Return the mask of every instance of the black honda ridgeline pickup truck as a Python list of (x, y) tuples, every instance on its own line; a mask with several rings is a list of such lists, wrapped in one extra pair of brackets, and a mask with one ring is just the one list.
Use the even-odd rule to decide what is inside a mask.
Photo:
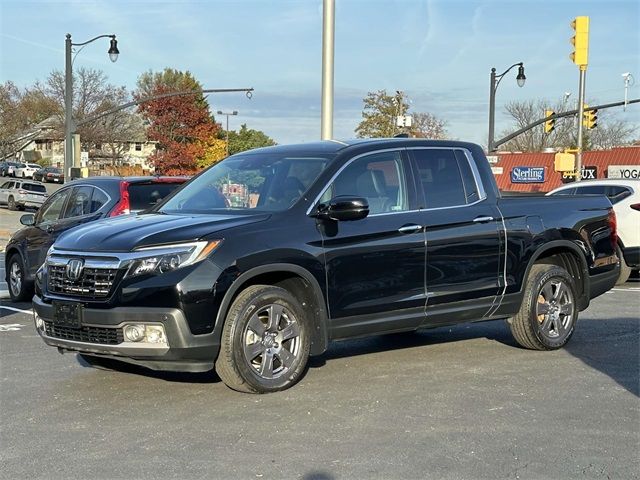
[(214, 368), (228, 386), (239, 391), (263, 393), (289, 388), (302, 377), (309, 356), (323, 354), (332, 340), (505, 318), (517, 342), (526, 349), (551, 350), (565, 346), (575, 329), (579, 311), (588, 308), (590, 300), (612, 288), (617, 280), (616, 219), (607, 197), (501, 197), (481, 147), (470, 143), (405, 139), (339, 141), (263, 148), (234, 155), (198, 175), (148, 212), (91, 223), (66, 232), (55, 242), (36, 278), (35, 325), (46, 344), (80, 354), (91, 363), (100, 358), (116, 359), (157, 370), (204, 371)]

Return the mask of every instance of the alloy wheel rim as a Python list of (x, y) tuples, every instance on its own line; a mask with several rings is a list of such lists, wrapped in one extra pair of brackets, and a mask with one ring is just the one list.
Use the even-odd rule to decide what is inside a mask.
[(10, 285), (13, 295), (17, 297), (20, 293), (22, 284), (22, 272), (18, 264), (15, 262), (11, 264), (10, 277)]
[(289, 373), (294, 366), (301, 353), (300, 327), (296, 318), (288, 309), (279, 304), (268, 304), (253, 313), (244, 330), (243, 337), (243, 353), (246, 361), (257, 375), (265, 379), (276, 379)]
[(575, 315), (575, 306), (572, 292), (568, 285), (562, 280), (558, 279), (551, 279), (544, 284), (538, 295), (536, 310), (536, 318), (538, 322), (540, 331), (543, 335), (551, 339), (557, 339), (567, 334), (570, 330), (574, 321)]

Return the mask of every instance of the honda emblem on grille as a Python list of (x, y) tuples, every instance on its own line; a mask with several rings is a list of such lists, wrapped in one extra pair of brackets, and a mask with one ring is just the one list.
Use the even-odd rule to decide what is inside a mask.
[(80, 277), (82, 273), (84, 265), (84, 260), (80, 259), (71, 259), (67, 264), (65, 269), (67, 278), (72, 281), (77, 281)]

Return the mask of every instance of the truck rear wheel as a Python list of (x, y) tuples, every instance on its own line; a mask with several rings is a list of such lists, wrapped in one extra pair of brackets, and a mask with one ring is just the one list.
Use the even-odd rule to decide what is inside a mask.
[(518, 344), (525, 348), (537, 350), (552, 350), (560, 348), (568, 342), (574, 331), (578, 316), (578, 311), (576, 303), (576, 290), (573, 279), (565, 269), (554, 265), (537, 264), (532, 267), (528, 277), (522, 304), (517, 315), (510, 319), (510, 327), (513, 335)]
[(310, 344), (310, 335), (309, 320), (299, 301), (285, 289), (279, 287), (263, 285), (253, 285), (242, 291), (232, 304), (227, 315), (222, 334), (220, 352), (216, 364), (216, 371), (224, 383), (234, 390), (251, 393), (267, 393), (283, 390), (295, 384), (304, 373), (309, 354)]

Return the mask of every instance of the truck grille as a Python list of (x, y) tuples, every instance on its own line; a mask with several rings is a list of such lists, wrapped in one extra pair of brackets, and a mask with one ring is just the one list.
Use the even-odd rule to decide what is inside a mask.
[(45, 322), (45, 334), (50, 337), (88, 343), (115, 345), (124, 342), (122, 328), (112, 328), (92, 327), (84, 326), (79, 329), (75, 328), (54, 325), (52, 322)]
[(118, 273), (118, 269), (94, 268), (85, 267), (79, 279), (74, 281), (67, 278), (65, 265), (49, 265), (47, 268), (48, 280), (48, 289), (50, 293), (96, 298), (102, 298), (108, 296), (116, 279)]

